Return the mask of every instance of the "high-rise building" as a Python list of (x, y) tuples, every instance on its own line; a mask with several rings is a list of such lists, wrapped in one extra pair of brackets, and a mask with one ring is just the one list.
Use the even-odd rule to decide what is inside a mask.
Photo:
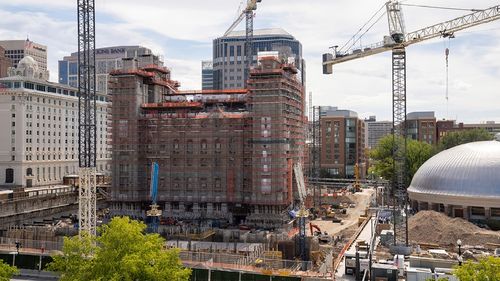
[(10, 58), (6, 57), (5, 54), (5, 49), (0, 46), (0, 78), (5, 77), (7, 76), (8, 70), (12, 65)]
[(213, 88), (213, 65), (212, 61), (202, 61), (202, 90), (212, 90)]
[(266, 57), (250, 72), (249, 89), (194, 91), (179, 91), (176, 84), (171, 83), (169, 71), (159, 66), (153, 67), (139, 63), (111, 73), (110, 92), (113, 98), (112, 109), (112, 165), (111, 212), (119, 215), (144, 216), (144, 208), (149, 205), (149, 187), (151, 164), (155, 160), (159, 165), (158, 203), (166, 217), (213, 220), (225, 220), (235, 223), (243, 221), (249, 225), (275, 226), (283, 221), (284, 210), (297, 199), (304, 158), (305, 133), (304, 128), (304, 89), (296, 77), (297, 69), (292, 65), (284, 64), (276, 58)]
[[(152, 55), (152, 51), (150, 49), (140, 46), (114, 46), (112, 47), (108, 47), (96, 49), (96, 83), (97, 91), (107, 94), (108, 90), (109, 73), (114, 70), (122, 68), (122, 58), (135, 58), (146, 55), (147, 56)], [(69, 85), (73, 87), (78, 87), (78, 52), (74, 52), (69, 56), (67, 56), (58, 62), (59, 83)], [(158, 62), (162, 65), (161, 58), (157, 57)]]
[(343, 177), (352, 178), (355, 174), (355, 165), (358, 164), (359, 172), (363, 178), (366, 173), (365, 144), (365, 124), (363, 120), (359, 119), (356, 112), (348, 110), (340, 110), (335, 107), (323, 107), (322, 105), (320, 115), (321, 137), (321, 145), (320, 166), (322, 170), (327, 172), (331, 177)]
[(436, 144), (437, 140), (436, 133), (436, 119), (434, 111), (427, 111), (425, 112), (412, 112), (407, 114), (406, 119), (408, 137), (412, 139), (428, 143), (429, 144)]
[[(4, 132), (0, 136), (0, 186), (9, 187), (26, 187), (46, 185), (62, 184), (65, 175), (78, 173), (78, 104), (77, 89), (68, 86), (47, 81), (48, 75), (46, 70), (39, 69), (36, 61), (29, 56), (25, 56), (18, 64), (17, 68), (10, 68), (8, 77), (0, 78), (0, 125)], [(107, 145), (107, 103), (104, 95), (98, 94), (96, 115), (97, 121), (97, 171), (101, 173), (108, 173), (110, 156)]]
[[(244, 31), (234, 31), (225, 37), (221, 37), (213, 40), (213, 89), (236, 89), (245, 87), (245, 65), (246, 67), (245, 45), (246, 35)], [(305, 69), (302, 57), (302, 44), (290, 34), (281, 28), (273, 28), (271, 29), (258, 29), (254, 30), (253, 41), (253, 65), (257, 63), (257, 56), (259, 52), (278, 51), (283, 58), (294, 57), (296, 66), (299, 72), (298, 77), (304, 86), (305, 78)]]
[(0, 41), (0, 45), (5, 51), (5, 56), (10, 58), (13, 67), (17, 67), (19, 62), (26, 56), (32, 57), (37, 63), (39, 70), (47, 70), (47, 47), (45, 46), (26, 39), (27, 40), (4, 40)]
[(391, 134), (393, 126), (392, 121), (376, 121), (376, 116), (370, 116), (370, 118), (365, 120), (366, 137), (366, 141), (367, 147), (371, 149), (375, 148), (380, 140), (384, 137)]

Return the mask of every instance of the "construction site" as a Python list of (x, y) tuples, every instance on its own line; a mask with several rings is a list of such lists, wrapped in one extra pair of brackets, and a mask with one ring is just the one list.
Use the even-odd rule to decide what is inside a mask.
[[(108, 90), (112, 104), (108, 116), (109, 129), (107, 136), (112, 156), (110, 178), (97, 174), (95, 164), (95, 109), (91, 106), (93, 87), (85, 78), (79, 80), (80, 131), (79, 150), (80, 174), (66, 177), (63, 185), (0, 193), (0, 205), (5, 214), (0, 215), (0, 258), (13, 265), (17, 262), (39, 273), (63, 248), (63, 238), (84, 233), (97, 236), (96, 228), (117, 216), (127, 216), (147, 223), (147, 231), (166, 238), (164, 248), (177, 248), (183, 265), (192, 269), (191, 281), (243, 280), (324, 281), (328, 280), (387, 281), (459, 280), (453, 275), (453, 270), (467, 260), (477, 261), (485, 257), (500, 256), (498, 170), (500, 166), (500, 139), (463, 145), (441, 152), (420, 167), (411, 183), (407, 182), (406, 143), (392, 146), (393, 178), (366, 180), (365, 147), (355, 137), (364, 138), (364, 124), (362, 120), (348, 121), (344, 118), (323, 117), (320, 109), (309, 102), (309, 119), (306, 114), (307, 106), (303, 78), (294, 58), (286, 51), (255, 51), (252, 41), (253, 21), (259, 0), (248, 0), (247, 5), (225, 34), (229, 33), (246, 18), (245, 45), (239, 64), (245, 64), (243, 88), (217, 90), (180, 90), (180, 84), (157, 56), (148, 54), (122, 60), (123, 67), (110, 72)], [(399, 2), (390, 1), (381, 6), (389, 18), (389, 34), (379, 43), (359, 48), (336, 49), (323, 55), (323, 74), (332, 74), (334, 65), (392, 50), (393, 136), (406, 139), (406, 47), (432, 38), (453, 36), (455, 32), (500, 18), (500, 6), (474, 11), (470, 14), (412, 32), (406, 32)], [(88, 74), (96, 69), (90, 54), (95, 51), (95, 30), (78, 30), (86, 61), (80, 64)], [(79, 0), (79, 25), (93, 28), (95, 24), (93, 0)], [(320, 168), (340, 171), (344, 178), (322, 178)], [(344, 156), (331, 158), (323, 168), (321, 160), (341, 146)], [(332, 135), (335, 141), (322, 143), (323, 133), (326, 139)], [(58, 275), (50, 275), (47, 280), (57, 280)], [(349, 161), (339, 165), (338, 159)]]
[(150, 65), (153, 62), (131, 61), (129, 69), (111, 72), (110, 90), (113, 99), (112, 116), (113, 160), (112, 164), (111, 209), (112, 214), (146, 218), (145, 208), (150, 205), (149, 190), (151, 179), (151, 165), (154, 161), (159, 165), (158, 188), (158, 202), (165, 218), (198, 220), (207, 223), (246, 224), (259, 227), (274, 228), (281, 226), (286, 218), (288, 209), (305, 195), (305, 189), (302, 168), (304, 161), (305, 134), (304, 127), (304, 95), (302, 87), (295, 77), (296, 71), (294, 65), (281, 62), (277, 56), (265, 56), (260, 58), (259, 65), (251, 70), (247, 89), (215, 91), (178, 91), (176, 82), (170, 80), (168, 69)]

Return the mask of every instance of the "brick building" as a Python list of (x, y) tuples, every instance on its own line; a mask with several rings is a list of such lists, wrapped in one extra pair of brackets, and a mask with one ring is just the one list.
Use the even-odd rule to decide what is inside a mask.
[(407, 126), (408, 137), (412, 139), (428, 143), (433, 145), (437, 143), (436, 128), (436, 119), (435, 114), (432, 110), (427, 112), (412, 112), (407, 114), (406, 122)]
[(327, 172), (330, 176), (337, 177), (342, 177), (353, 178), (355, 174), (355, 165), (358, 164), (361, 176), (366, 175), (365, 142), (365, 124), (363, 120), (359, 119), (357, 113), (349, 110), (339, 110), (334, 107), (321, 107), (320, 119), (321, 133), (321, 148), (320, 165), (322, 170)]
[(150, 203), (149, 196), (150, 168), (153, 161), (159, 162), (158, 200), (165, 216), (183, 219), (209, 219), (265, 226), (272, 226), (283, 221), (283, 211), (298, 198), (304, 155), (304, 93), (300, 81), (296, 78), (297, 70), (293, 65), (282, 64), (276, 57), (266, 57), (251, 71), (247, 89), (233, 90), (181, 91), (177, 89), (178, 84), (170, 79), (170, 73), (168, 69), (130, 60), (131, 64), (120, 71), (113, 71), (109, 88), (113, 99), (112, 111), (113, 179), (111, 192), (113, 213), (142, 217)]

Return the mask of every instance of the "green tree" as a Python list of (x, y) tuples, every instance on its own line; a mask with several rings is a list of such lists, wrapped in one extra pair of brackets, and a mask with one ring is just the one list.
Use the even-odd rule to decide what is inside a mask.
[(493, 136), (489, 132), (482, 128), (475, 128), (475, 129), (451, 132), (442, 137), (439, 142), (438, 146), (440, 150), (445, 150), (461, 144), (478, 141), (483, 141), (492, 140)]
[(461, 281), (487, 281), (500, 280), (500, 257), (488, 257), (479, 260), (479, 262), (466, 261), (462, 266), (458, 266), (454, 268), (453, 274)]
[[(392, 135), (388, 135), (381, 139), (376, 147), (370, 151), (370, 157), (372, 161), (372, 165), (370, 168), (369, 173), (373, 173), (380, 177), (388, 180), (392, 179), (394, 173), (393, 162), (394, 162), (392, 153), (394, 145), (394, 140)], [(431, 157), (435, 154), (435, 150), (433, 146), (424, 142), (408, 139), (407, 142), (407, 149), (406, 158), (408, 167), (407, 174), (407, 182), (409, 183), (420, 166)], [(402, 145), (403, 139), (401, 138), (397, 138), (397, 145)]]
[(49, 270), (61, 273), (61, 281), (71, 280), (75, 281), (94, 280), (114, 280), (118, 281), (149, 280), (153, 281), (158, 280), (188, 281), (192, 270), (182, 267), (177, 250), (164, 250), (165, 241), (157, 234), (145, 234), (146, 224), (126, 217), (115, 217), (109, 224), (99, 228), (100, 237), (94, 238), (87, 235), (80, 237), (65, 238), (62, 254), (54, 257), (54, 261), (49, 266)]
[(16, 267), (10, 266), (7, 264), (2, 261), (4, 260), (0, 260), (0, 281), (6, 281), (10, 280), (13, 275), (18, 273), (18, 271)]

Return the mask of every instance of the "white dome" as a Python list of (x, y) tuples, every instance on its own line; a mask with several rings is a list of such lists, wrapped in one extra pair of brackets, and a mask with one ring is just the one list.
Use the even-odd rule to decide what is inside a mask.
[(500, 141), (483, 141), (460, 145), (441, 152), (430, 159), (421, 166), (414, 176), (408, 191), (410, 199), (420, 198), (423, 196), (429, 197), (431, 200), (444, 197), (465, 198), (476, 201), (479, 207), (482, 199), (494, 200), (500, 205)]
[(38, 63), (30, 56), (25, 56), (24, 58), (20, 60), (18, 64), (18, 68), (21, 67), (25, 68), (30, 67), (35, 68), (33, 69), (38, 69)]

